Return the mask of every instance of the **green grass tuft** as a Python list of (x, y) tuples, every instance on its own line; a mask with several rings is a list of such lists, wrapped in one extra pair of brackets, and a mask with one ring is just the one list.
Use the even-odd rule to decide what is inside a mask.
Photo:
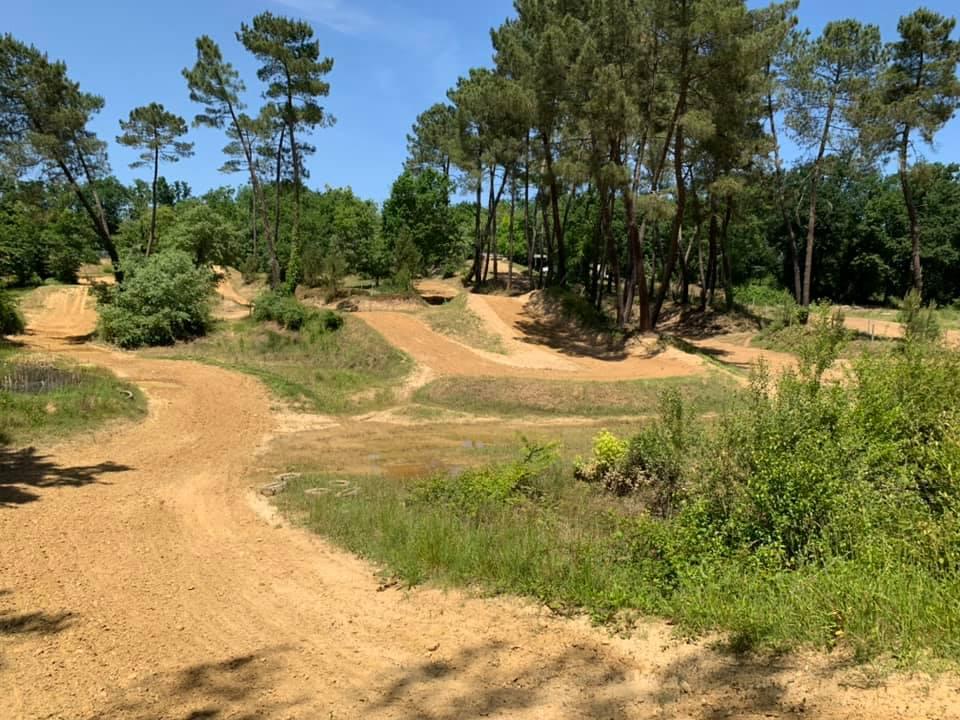
[(96, 428), (111, 420), (119, 419), (136, 420), (146, 415), (146, 398), (134, 385), (120, 381), (108, 371), (59, 363), (39, 362), (14, 349), (0, 347), (0, 443), (19, 445), (64, 438), (72, 434)]

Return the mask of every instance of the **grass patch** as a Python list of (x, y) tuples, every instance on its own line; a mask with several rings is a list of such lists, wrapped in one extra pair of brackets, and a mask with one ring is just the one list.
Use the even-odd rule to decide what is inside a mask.
[(730, 646), (737, 649), (848, 648), (862, 661), (884, 654), (906, 668), (938, 659), (960, 661), (960, 580), (955, 576), (941, 582), (919, 568), (892, 563), (878, 568), (857, 560), (835, 559), (824, 565), (774, 570), (764, 567), (763, 558), (746, 555), (703, 562), (664, 557), (661, 545), (671, 530), (590, 485), (571, 481), (567, 470), (555, 467), (527, 481), (523, 492), (492, 498), (430, 491), (438, 480), (384, 480), (379, 477), (347, 477), (317, 474), (297, 480), (278, 499), (280, 510), (305, 527), (327, 537), (348, 550), (381, 565), (384, 575), (411, 585), (430, 583), (447, 587), (468, 587), (488, 594), (509, 594), (532, 597), (559, 612), (585, 612), (598, 622), (611, 622), (640, 614), (666, 617), (690, 634), (725, 631)]
[(279, 498), (283, 510), (312, 529), (381, 564), (386, 573), (410, 583), (432, 582), (535, 597), (557, 610), (585, 611), (603, 621), (639, 613), (668, 616), (690, 633), (724, 632), (732, 649), (839, 648), (860, 660), (884, 657), (903, 667), (957, 666), (960, 661), (960, 391), (960, 355), (925, 339), (908, 341), (894, 352), (858, 357), (845, 383), (822, 381), (823, 372), (837, 357), (841, 327), (821, 319), (801, 350), (799, 369), (773, 379), (761, 373), (717, 416), (704, 420), (674, 387), (659, 399), (657, 419), (635, 425), (630, 435), (597, 434), (589, 459), (568, 464), (527, 443), (520, 457), (511, 462), (499, 453), (485, 460), (498, 463), (477, 469), (454, 469), (419, 479), (307, 474)]
[(699, 413), (717, 411), (729, 399), (734, 383), (719, 372), (712, 372), (702, 377), (606, 382), (526, 379), (522, 378), (482, 378), (454, 377), (437, 379), (417, 391), (414, 398), (419, 404), (441, 407), (467, 413), (512, 417), (526, 415), (568, 415), (588, 417), (639, 416), (656, 412), (659, 395), (668, 388), (677, 389)]
[(8, 346), (0, 346), (0, 443), (22, 445), (53, 439), (61, 439), (75, 433), (94, 429), (111, 420), (119, 419), (136, 420), (146, 415), (146, 399), (136, 386), (120, 381), (108, 371), (37, 359)]
[(468, 296), (462, 292), (449, 302), (423, 312), (422, 316), (433, 330), (453, 338), (471, 347), (500, 354), (506, 354), (506, 350), (500, 337), (487, 331), (481, 319), (468, 308)]
[(412, 368), (412, 362), (407, 356), (390, 346), (381, 336), (360, 320), (346, 316), (342, 329), (331, 331), (318, 327), (314, 331), (292, 332), (248, 319), (222, 325), (208, 337), (161, 351), (163, 357), (200, 361), (247, 373), (259, 378), (277, 395), (311, 411), (337, 414), (368, 411), (389, 406), (394, 400), (394, 389)]

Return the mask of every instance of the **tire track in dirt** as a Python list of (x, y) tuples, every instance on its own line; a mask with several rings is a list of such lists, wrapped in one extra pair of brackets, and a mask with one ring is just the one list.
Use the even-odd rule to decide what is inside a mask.
[(956, 695), (947, 684), (913, 680), (871, 689), (841, 688), (828, 660), (817, 657), (782, 658), (775, 663), (736, 660), (672, 638), (663, 623), (650, 623), (631, 640), (613, 639), (582, 622), (562, 619), (535, 605), (507, 599), (482, 600), (431, 590), (383, 590), (369, 565), (275, 519), (262, 501), (251, 501), (248, 477), (257, 468), (257, 446), (275, 429), (270, 398), (256, 380), (220, 369), (186, 362), (154, 360), (58, 339), (83, 335), (90, 326), (83, 307), (45, 327), (45, 310), (31, 316), (30, 346), (106, 367), (143, 386), (150, 399), (150, 415), (144, 423), (99, 432), (50, 449), (16, 454), (1, 449), (0, 491), (21, 490), (20, 501), (0, 507), (0, 718), (172, 718), (504, 718), (793, 717), (801, 708), (807, 718), (951, 716)]

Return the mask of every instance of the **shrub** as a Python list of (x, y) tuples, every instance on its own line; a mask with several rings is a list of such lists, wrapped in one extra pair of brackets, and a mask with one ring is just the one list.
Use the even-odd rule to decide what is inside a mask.
[(618, 496), (637, 495), (651, 512), (659, 516), (668, 516), (672, 513), (680, 495), (685, 475), (685, 455), (692, 441), (688, 412), (678, 391), (670, 390), (662, 395), (660, 405), (660, 420), (644, 428), (627, 443), (606, 431), (602, 431), (594, 440), (592, 463), (586, 464), (579, 459), (575, 466), (575, 477), (582, 481), (601, 484), (608, 492)]
[(16, 301), (11, 295), (0, 290), (0, 336), (22, 334), (25, 329), (25, 323), (23, 317), (19, 311)]
[(272, 321), (289, 330), (298, 331), (302, 328), (307, 319), (308, 310), (294, 296), (278, 291), (269, 291), (258, 296), (254, 302), (253, 316), (256, 321), (261, 322)]
[(239, 268), (241, 273), (242, 279), (244, 283), (249, 285), (256, 281), (259, 268), (259, 263), (257, 257), (253, 255), (248, 255)]
[(922, 296), (915, 290), (911, 290), (905, 297), (898, 316), (898, 321), (904, 325), (904, 338), (907, 344), (918, 343), (934, 343), (941, 339), (942, 333), (936, 314), (936, 305), (931, 302), (927, 307), (923, 305)]
[(339, 330), (343, 325), (343, 319), (341, 315), (330, 310), (317, 311), (307, 308), (293, 296), (282, 292), (270, 291), (260, 295), (254, 302), (253, 318), (259, 322), (275, 321), (285, 329), (297, 332), (306, 329), (311, 336)]
[(773, 281), (769, 279), (754, 281), (737, 287), (734, 294), (738, 302), (742, 305), (764, 307), (780, 307), (791, 304), (797, 306), (794, 297), (788, 290), (777, 287)]
[(438, 475), (426, 480), (415, 489), (414, 496), (416, 500), (430, 504), (442, 503), (457, 511), (469, 514), (476, 514), (486, 507), (518, 502), (524, 499), (535, 499), (541, 495), (535, 481), (556, 459), (553, 446), (526, 443), (522, 457), (512, 463), (467, 470), (458, 476)]
[(124, 348), (172, 344), (178, 340), (190, 339), (205, 335), (211, 323), (210, 303), (214, 285), (214, 276), (208, 267), (196, 267), (187, 252), (168, 250), (153, 255), (138, 265), (128, 267), (124, 285), (114, 288), (102, 286), (97, 290), (100, 316), (99, 332), (105, 340)]

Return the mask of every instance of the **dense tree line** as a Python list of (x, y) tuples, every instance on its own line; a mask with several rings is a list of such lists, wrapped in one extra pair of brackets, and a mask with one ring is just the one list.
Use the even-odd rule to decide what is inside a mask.
[[(884, 301), (914, 288), (943, 303), (958, 297), (958, 168), (924, 163), (919, 152), (953, 116), (960, 100), (954, 20), (923, 9), (901, 18), (898, 38), (884, 44), (877, 27), (849, 19), (829, 23), (818, 37), (799, 30), (794, 0), (750, 10), (742, 0), (517, 0), (515, 15), (491, 32), (494, 66), (469, 70), (440, 102), (419, 116), (408, 139), (409, 160), (382, 209), (344, 189), (308, 190), (309, 132), (335, 122), (322, 104), (331, 89), (325, 78), (333, 67), (308, 23), (264, 12), (238, 29), (236, 50), (250, 53), (260, 63), (255, 78), (243, 78), (209, 36), (198, 37), (195, 58), (184, 58), (184, 89), (198, 109), (192, 119), (179, 117), (149, 98), (119, 123), (117, 142), (139, 149), (145, 176), (126, 188), (111, 175), (104, 143), (88, 127), (105, 103), (70, 79), (66, 65), (7, 34), (0, 39), (0, 273), (21, 282), (44, 277), (71, 278), (82, 260), (106, 254), (122, 284), (124, 270), (165, 249), (183, 251), (198, 264), (230, 264), (267, 273), (271, 286), (291, 292), (299, 283), (335, 287), (347, 273), (407, 285), (417, 273), (466, 271), (468, 282), (513, 281), (513, 262), (525, 265), (532, 283), (577, 286), (598, 307), (612, 307), (620, 327), (653, 328), (668, 301), (734, 306), (736, 285), (756, 278), (784, 285), (805, 305), (819, 297), (861, 302)], [(244, 183), (194, 197), (187, 184), (163, 179), (171, 163), (192, 153), (189, 121), (224, 133), (224, 173), (239, 173)], [(263, 104), (252, 113), (242, 99), (258, 83)], [(788, 137), (801, 153), (787, 163), (782, 147)]]
[[(563, 285), (579, 280), (598, 306), (605, 294), (614, 299), (619, 324), (626, 327), (636, 309), (641, 330), (655, 326), (669, 297), (690, 301), (689, 287), (695, 283), (705, 304), (722, 288), (727, 305), (734, 304), (734, 283), (757, 271), (771, 272), (806, 305), (819, 296), (868, 300), (925, 288), (924, 261), (938, 274), (927, 295), (952, 299), (956, 290), (944, 273), (960, 244), (958, 236), (945, 237), (943, 220), (955, 206), (956, 169), (912, 163), (919, 140), (927, 144), (954, 115), (960, 96), (956, 73), (960, 46), (952, 37), (955, 22), (923, 8), (901, 19), (898, 40), (883, 44), (878, 27), (849, 19), (829, 23), (817, 38), (798, 30), (795, 1), (751, 10), (740, 0), (516, 0), (516, 16), (492, 31), (494, 68), (469, 70), (448, 93), (448, 100), (420, 114), (408, 139), (410, 169), (442, 172), (474, 197), (474, 261), (469, 280), (485, 282), (502, 227), (501, 203), (509, 204), (510, 240), (519, 229), (530, 267), (536, 256), (546, 255), (546, 283)], [(846, 217), (844, 229), (826, 221), (844, 201), (846, 181), (884, 218)], [(895, 156), (906, 236), (881, 168)], [(839, 252), (845, 262), (863, 265), (864, 279), (830, 278)], [(785, 134), (802, 150), (795, 166), (787, 168), (781, 148)], [(903, 240), (909, 246), (905, 278)]]

